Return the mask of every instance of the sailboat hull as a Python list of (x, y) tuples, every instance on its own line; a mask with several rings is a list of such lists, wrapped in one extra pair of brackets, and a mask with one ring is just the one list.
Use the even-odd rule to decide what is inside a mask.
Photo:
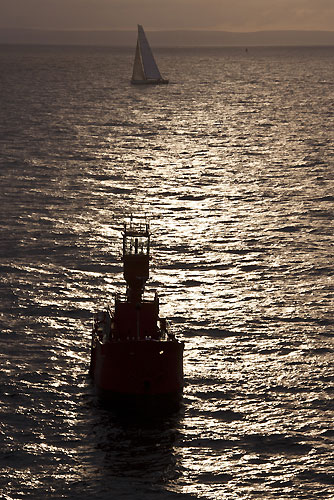
[(138, 85), (144, 85), (151, 84), (155, 85), (164, 84), (168, 84), (170, 80), (166, 79), (155, 79), (137, 80), (131, 79), (131, 84)]

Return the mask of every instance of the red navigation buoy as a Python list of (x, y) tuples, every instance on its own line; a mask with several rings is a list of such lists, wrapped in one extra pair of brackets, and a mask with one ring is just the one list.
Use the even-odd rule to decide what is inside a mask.
[(146, 282), (149, 278), (150, 246), (150, 230), (148, 222), (134, 222), (132, 218), (124, 223), (123, 238), (123, 270), (127, 288), (125, 297), (116, 294), (113, 307), (95, 313), (92, 336), (90, 372), (100, 399), (122, 409), (131, 406), (156, 410), (174, 409), (178, 407), (183, 392), (183, 356), (184, 342), (178, 340), (170, 330), (167, 320), (159, 316), (159, 299), (156, 292), (152, 299), (144, 298), (144, 290)]

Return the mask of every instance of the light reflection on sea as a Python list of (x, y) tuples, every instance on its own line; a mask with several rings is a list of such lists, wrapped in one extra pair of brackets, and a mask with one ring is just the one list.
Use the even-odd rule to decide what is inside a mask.
[[(128, 84), (133, 52), (98, 48), (63, 48), (1, 47), (1, 107), (5, 118), (0, 124), (1, 158), (1, 276), (1, 431), (3, 436), (1, 494), (5, 499), (30, 498), (170, 498), (247, 499), (330, 498), (334, 495), (332, 476), (333, 290), (332, 286), (333, 236), (332, 48), (252, 49), (246, 54), (240, 49), (162, 50), (157, 54), (171, 85), (138, 89)], [(123, 285), (120, 262), (122, 221), (131, 211), (152, 216), (152, 273), (148, 288), (160, 290), (162, 312), (171, 319), (175, 332), (186, 341), (184, 406), (179, 414), (162, 422), (122, 421), (98, 406), (88, 376), (91, 317), (95, 308), (108, 302)]]

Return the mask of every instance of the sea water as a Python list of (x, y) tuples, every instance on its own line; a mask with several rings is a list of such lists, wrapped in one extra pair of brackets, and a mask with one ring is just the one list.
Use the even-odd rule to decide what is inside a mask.
[[(334, 157), (333, 144), (333, 48), (213, 48), (163, 49), (155, 51), (160, 70), (171, 83), (161, 86), (130, 86), (134, 50), (88, 47), (0, 47), (1, 304), (0, 367), (1, 482), (0, 495), (3, 499), (199, 499), (334, 499), (333, 474), (333, 179)], [(121, 263), (121, 231), (124, 218), (132, 213), (150, 216), (152, 234), (152, 270), (148, 289), (159, 289), (162, 314), (169, 317), (176, 335), (185, 341), (185, 387), (182, 407), (178, 414), (157, 420), (119, 417), (99, 405), (88, 375), (92, 313), (112, 301), (114, 292), (124, 290)]]

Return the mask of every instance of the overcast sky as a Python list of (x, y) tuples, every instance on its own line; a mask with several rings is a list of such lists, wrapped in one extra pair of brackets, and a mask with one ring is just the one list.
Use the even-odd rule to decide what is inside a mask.
[(137, 23), (143, 24), (146, 30), (200, 29), (209, 30), (250, 31), (278, 29), (334, 30), (334, 0), (0, 0), (0, 28), (26, 28), (92, 30), (136, 29)]

